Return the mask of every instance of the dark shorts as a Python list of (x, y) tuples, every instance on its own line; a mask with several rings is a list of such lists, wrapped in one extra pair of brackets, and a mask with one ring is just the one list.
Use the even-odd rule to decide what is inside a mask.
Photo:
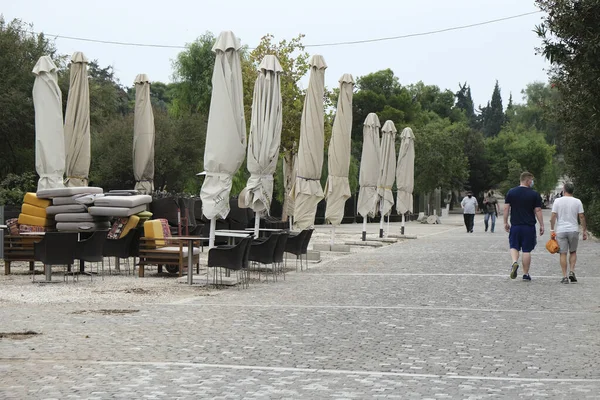
[(535, 247), (537, 243), (535, 225), (514, 225), (510, 227), (509, 240), (509, 244), (511, 249), (515, 249), (527, 253), (531, 252)]

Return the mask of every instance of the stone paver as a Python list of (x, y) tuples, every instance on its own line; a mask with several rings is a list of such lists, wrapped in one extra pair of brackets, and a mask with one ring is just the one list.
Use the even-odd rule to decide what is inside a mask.
[[(445, 399), (529, 398), (600, 399), (600, 373), (596, 362), (600, 357), (600, 297), (599, 242), (583, 242), (578, 265), (579, 284), (559, 285), (560, 271), (556, 258), (541, 248), (534, 254), (531, 283), (508, 279), (509, 258), (505, 233), (484, 233), (480, 216), (473, 234), (464, 233), (457, 215), (436, 226), (411, 224), (407, 227), (420, 238), (360, 252), (310, 266), (309, 271), (288, 274), (285, 281), (255, 284), (248, 290), (209, 290), (179, 285), (181, 296), (141, 296), (98, 302), (77, 302), (77, 292), (94, 289), (94, 283), (23, 286), (29, 296), (36, 291), (74, 291), (73, 302), (33, 303), (0, 293), (0, 332), (33, 330), (42, 334), (23, 340), (0, 339), (0, 398), (120, 398), (313, 399), (416, 398)], [(106, 309), (130, 310), (130, 313), (109, 313)], [(12, 278), (27, 280), (26, 275)]]

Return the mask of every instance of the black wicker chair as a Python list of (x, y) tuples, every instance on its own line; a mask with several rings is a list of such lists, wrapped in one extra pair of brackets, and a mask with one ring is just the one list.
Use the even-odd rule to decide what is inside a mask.
[[(121, 259), (129, 260), (130, 256), (134, 258), (134, 267), (135, 265), (135, 258), (139, 256), (139, 246), (140, 238), (142, 233), (141, 228), (133, 228), (125, 236), (119, 239), (106, 239), (103, 248), (103, 257), (116, 257), (117, 262)], [(109, 275), (110, 273), (110, 259), (109, 262)]]
[(284, 262), (284, 258), (285, 250), (289, 236), (289, 232), (280, 232), (278, 239), (277, 244), (274, 251), (274, 263), (277, 267), (283, 274), (283, 275), (285, 281), (285, 269), (283, 264)]
[[(51, 265), (65, 265), (65, 279), (67, 275), (66, 273), (74, 263), (75, 250), (78, 239), (78, 233), (74, 232), (46, 232), (42, 240), (38, 242), (34, 243), (34, 259), (43, 263), (45, 267), (45, 271), (46, 281), (51, 281)], [(33, 271), (33, 280), (35, 280), (35, 271)]]
[(303, 254), (303, 247), (306, 240), (306, 236), (309, 234), (310, 230), (303, 230), (296, 234), (290, 234), (286, 243), (285, 252), (296, 255), (296, 271), (298, 266), (298, 259), (300, 259), (300, 263), (301, 271), (303, 267), (301, 255)]
[[(279, 239), (280, 233), (272, 234), (264, 240), (256, 240), (252, 242), (249, 255), (249, 261), (266, 265), (271, 265), (274, 279), (276, 279), (276, 271), (274, 257), (277, 244)], [(259, 281), (260, 279), (260, 269), (256, 269), (259, 273)]]
[[(102, 275), (104, 271), (104, 245), (106, 241), (106, 237), (108, 232), (106, 229), (102, 231), (97, 231), (92, 233), (92, 235), (83, 240), (79, 240), (76, 245), (74, 258), (80, 260), (80, 262), (101, 263), (102, 267)], [(93, 272), (90, 266), (90, 276), (93, 280)]]
[[(244, 237), (238, 244), (230, 245), (217, 246), (210, 249), (208, 253), (208, 257), (207, 268), (222, 268), (233, 271), (237, 274), (245, 268), (247, 268), (249, 251), (248, 250), (252, 241), (252, 236)], [(217, 277), (216, 270), (214, 270), (213, 283), (217, 287)], [(247, 285), (247, 281), (242, 273), (242, 285), (246, 287)], [(207, 285), (209, 273), (207, 271)], [(221, 276), (221, 284), (222, 282), (222, 274)]]

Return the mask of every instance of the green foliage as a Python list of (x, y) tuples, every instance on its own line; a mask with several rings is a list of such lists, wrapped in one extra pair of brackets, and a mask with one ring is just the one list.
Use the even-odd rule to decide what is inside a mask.
[(8, 174), (0, 183), (0, 205), (20, 205), (22, 204), (25, 193), (30, 192), (35, 192), (37, 188), (37, 175), (32, 172), (28, 172), (21, 174)]
[(461, 110), (463, 111), (468, 123), (471, 128), (476, 128), (477, 124), (477, 119), (475, 114), (475, 110), (470, 88), (471, 87), (467, 85), (466, 81), (464, 85), (459, 84), (459, 91), (455, 93), (456, 100), (455, 109)]
[(556, 111), (560, 123), (564, 125), (564, 132), (562, 140), (568, 174), (575, 183), (577, 190), (586, 208), (586, 215), (590, 230), (596, 234), (600, 234), (600, 207), (597, 200), (600, 196), (600, 118), (598, 111), (600, 107), (600, 54), (597, 47), (600, 42), (600, 0), (578, 1), (550, 0), (536, 0), (537, 6), (546, 13), (540, 25), (536, 27), (536, 32), (542, 41), (540, 52), (553, 64), (550, 73), (552, 86), (561, 92)]
[(35, 35), (31, 33), (32, 27), (19, 20), (8, 22), (0, 15), (0, 147), (2, 151), (0, 158), (0, 178), (10, 173), (20, 174), (27, 171), (31, 171), (35, 163), (35, 140), (34, 111), (32, 99), (32, 94), (34, 79), (31, 72), (35, 64), (42, 55), (50, 55), (58, 62), (54, 45), (43, 35)]
[(485, 137), (492, 137), (498, 135), (504, 125), (505, 119), (500, 90), (498, 82), (497, 80), (496, 82), (492, 96), (491, 101), (482, 113), (482, 129)]
[(215, 56), (212, 51), (212, 47), (217, 39), (211, 32), (207, 32), (186, 46), (186, 50), (179, 53), (173, 63), (173, 79), (178, 84), (174, 86), (173, 103), (173, 112), (176, 116), (180, 116), (195, 112), (207, 114), (209, 109), (212, 89), (212, 75), (214, 68)]
[(456, 124), (456, 133), (463, 145), (463, 151), (468, 160), (469, 168), (469, 176), (467, 182), (469, 189), (477, 196), (487, 190), (491, 187), (489, 162), (485, 154), (485, 143), (483, 134), (479, 131), (469, 128), (465, 122), (461, 124)]
[(435, 188), (450, 189), (462, 187), (468, 176), (468, 160), (464, 154), (459, 131), (465, 127), (453, 125), (448, 119), (439, 119), (429, 123), (420, 129), (414, 131), (415, 135), (415, 191), (423, 193), (432, 192)]

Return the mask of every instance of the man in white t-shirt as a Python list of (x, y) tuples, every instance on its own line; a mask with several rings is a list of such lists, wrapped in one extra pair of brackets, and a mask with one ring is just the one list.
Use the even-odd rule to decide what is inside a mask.
[(478, 208), (478, 204), (477, 199), (473, 196), (472, 192), (468, 191), (467, 196), (462, 199), (461, 204), (462, 209), (463, 207), (464, 217), (464, 221), (467, 233), (473, 233), (474, 219), (476, 212)]
[[(552, 214), (550, 222), (551, 226), (551, 234), (555, 233), (560, 249), (560, 264), (562, 269), (563, 277), (561, 283), (577, 282), (574, 270), (577, 258), (577, 250), (579, 235), (578, 217), (583, 231), (583, 240), (587, 240), (587, 232), (583, 206), (581, 201), (573, 196), (574, 186), (571, 182), (564, 183), (563, 191), (564, 195), (554, 201), (552, 209)], [(569, 261), (570, 271), (567, 278), (567, 253), (569, 253)]]

